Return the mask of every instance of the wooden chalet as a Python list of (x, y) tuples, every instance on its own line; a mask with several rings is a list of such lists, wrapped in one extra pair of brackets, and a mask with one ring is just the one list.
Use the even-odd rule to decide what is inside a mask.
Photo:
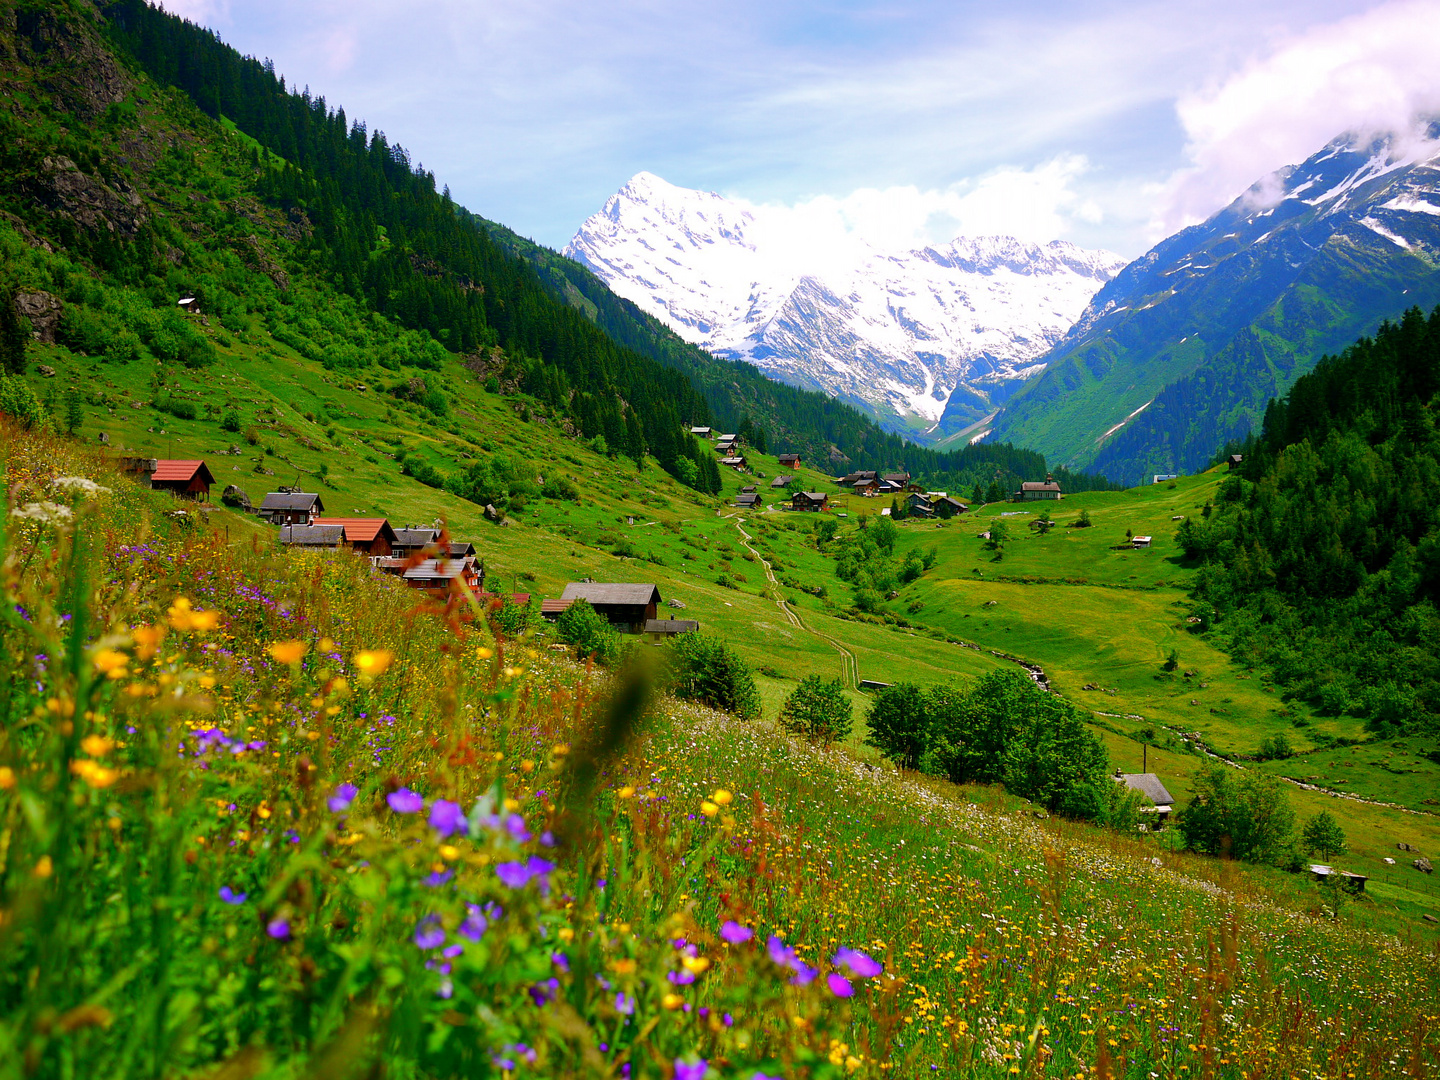
[(333, 549), (341, 547), (345, 540), (345, 531), (343, 525), (284, 524), (279, 528), (279, 541), (282, 546), (315, 549)]
[(698, 438), (709, 439), (712, 437), (713, 429), (707, 426), (701, 426), (699, 427), (691, 427), (689, 430), (691, 435)]
[(806, 492), (802, 491), (794, 493), (792, 497), (792, 511), (820, 512), (828, 511), (828, 494), (821, 492)]
[(655, 619), (647, 619), (642, 630), (651, 644), (658, 644), (685, 633), (698, 632), (700, 625), (697, 620)]
[(852, 487), (858, 483), (878, 480), (878, 472), (871, 470), (865, 471), (855, 471), (837, 479), (836, 483), (843, 487)]
[(319, 526), (341, 526), (344, 531), (344, 545), (357, 552), (376, 557), (391, 557), (397, 534), (385, 518), (316, 518), (313, 524)]
[(882, 482), (892, 484), (903, 491), (910, 485), (912, 478), (910, 473), (901, 471), (903, 472), (884, 473), (879, 477)]
[(1131, 542), (1132, 549), (1146, 549), (1152, 546), (1153, 537), (1148, 535), (1137, 535), (1132, 537)]
[(795, 478), (791, 476), (782, 474), (774, 477), (769, 485), (771, 489), (779, 489), (787, 487)]
[(748, 492), (743, 492), (737, 495), (733, 504), (736, 507), (754, 509), (758, 509), (762, 507), (761, 496), (757, 493), (752, 491)]
[(472, 556), (458, 559), (443, 558), (425, 559), (418, 564), (405, 569), (399, 574), (407, 585), (440, 598), (464, 589), (476, 594), (482, 590), (484, 579), (484, 566)]
[(930, 503), (936, 516), (946, 520), (969, 511), (969, 507), (960, 501), (948, 495), (936, 497)]
[(267, 493), (256, 512), (259, 517), (277, 525), (309, 525), (324, 512), (323, 502), (318, 494), (283, 488), (278, 492)]
[(783, 454), (778, 456), (778, 463), (783, 467), (791, 469), (797, 469), (801, 463), (801, 456), (798, 454)]
[(729, 453), (738, 445), (738, 436), (735, 434), (722, 434), (717, 439), (714, 447), (717, 453)]
[(1244, 456), (1240, 454), (1233, 454), (1226, 457), (1227, 471), (1233, 470), (1238, 466), (1243, 463)]
[(729, 455), (721, 459), (720, 464), (724, 466), (732, 468), (738, 471), (743, 471), (748, 469), (748, 461), (744, 456), (738, 455)]
[(571, 583), (567, 585), (558, 601), (546, 600), (542, 602), (542, 616), (552, 620), (577, 600), (585, 600), (615, 628), (627, 633), (641, 633), (645, 623), (658, 617), (658, 606), (662, 599), (658, 587), (650, 583)]
[(477, 554), (475, 546), (472, 542), (451, 540), (449, 544), (449, 551), (448, 553), (451, 558), (462, 558), (468, 556), (474, 556)]
[(151, 488), (158, 490), (167, 490), (177, 495), (192, 499), (208, 500), (210, 487), (216, 481), (203, 460), (176, 460), (158, 459), (150, 476)]
[(1163, 828), (1176, 802), (1155, 773), (1125, 774), (1117, 770), (1113, 777), (1114, 781), (1140, 793), (1151, 805), (1141, 807), (1141, 814), (1155, 814), (1154, 829)]
[(880, 486), (880, 482), (877, 477), (871, 476), (871, 477), (857, 481), (851, 486), (851, 490), (855, 493), (866, 497), (873, 497), (879, 494)]
[(937, 515), (930, 497), (925, 493), (913, 492), (908, 495), (905, 504), (907, 513), (916, 517), (933, 517)]
[(1020, 489), (1013, 497), (1013, 501), (1020, 502), (1047, 500), (1059, 500), (1062, 496), (1060, 485), (1048, 474), (1044, 482), (1023, 482)]

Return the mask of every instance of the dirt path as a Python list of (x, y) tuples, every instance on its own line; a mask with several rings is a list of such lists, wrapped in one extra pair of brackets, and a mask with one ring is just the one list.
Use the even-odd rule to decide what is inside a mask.
[[(773, 601), (792, 626), (820, 639), (835, 649), (841, 657), (841, 679), (849, 689), (858, 689), (859, 680), (858, 665), (853, 653), (835, 639), (806, 625), (783, 597), (779, 597)], [(752, 544), (753, 537), (744, 530), (744, 517), (736, 517), (735, 523), (743, 544), (756, 558), (764, 570), (767, 580), (778, 596), (781, 590), (770, 563)]]

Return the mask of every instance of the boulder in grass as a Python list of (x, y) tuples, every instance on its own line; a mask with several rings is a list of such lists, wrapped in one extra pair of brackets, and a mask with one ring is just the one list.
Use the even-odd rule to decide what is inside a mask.
[(1429, 874), (1433, 872), (1433, 868), (1429, 859), (1421, 857), (1414, 860), (1412, 864), (1414, 868), (1424, 873)]

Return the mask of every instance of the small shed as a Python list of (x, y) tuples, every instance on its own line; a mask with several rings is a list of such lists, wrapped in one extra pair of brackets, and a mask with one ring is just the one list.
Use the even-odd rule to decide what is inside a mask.
[(198, 298), (190, 295), (180, 297), (177, 301), (177, 306), (188, 313), (198, 314), (200, 310)]
[[(569, 602), (584, 599), (615, 628), (628, 633), (640, 633), (647, 621), (658, 617), (658, 606), (662, 598), (657, 586), (652, 583), (572, 583), (567, 584), (560, 599)], [(542, 616), (546, 613), (542, 603)]]
[(691, 435), (700, 438), (708, 439), (712, 437), (713, 429), (708, 426), (700, 426), (698, 427), (691, 427), (689, 430)]
[(345, 544), (356, 552), (372, 556), (391, 556), (396, 539), (396, 533), (385, 518), (316, 518), (313, 524), (343, 527)]
[(1369, 876), (1342, 870), (1337, 871), (1330, 866), (1322, 864), (1309, 864), (1309, 870), (1314, 878), (1319, 881), (1328, 881), (1334, 876), (1338, 874), (1341, 886), (1355, 892), (1363, 892)]
[(339, 548), (344, 542), (344, 527), (338, 525), (286, 524), (279, 527), (279, 541), (282, 546), (313, 549), (330, 549)]
[(1176, 480), (1178, 479), (1178, 474), (1153, 474), (1152, 484), (1158, 484)]
[(685, 633), (697, 632), (701, 624), (696, 620), (658, 619), (647, 619), (642, 630), (651, 644), (658, 644)]
[(278, 492), (267, 493), (256, 514), (273, 524), (311, 524), (324, 510), (323, 502), (317, 493), (307, 493), (283, 489)]
[(1152, 804), (1148, 807), (1141, 806), (1141, 813), (1156, 815), (1155, 829), (1162, 828), (1173, 810), (1174, 799), (1155, 773), (1125, 774), (1117, 771), (1112, 779), (1138, 792)]
[(798, 468), (801, 463), (801, 456), (798, 454), (782, 454), (778, 456), (778, 463), (783, 467), (794, 469)]
[(1227, 471), (1233, 470), (1238, 466), (1243, 463), (1244, 456), (1240, 454), (1232, 454), (1227, 457), (1226, 461), (1227, 467)]
[(860, 690), (881, 690), (891, 687), (890, 683), (874, 680), (866, 679), (859, 681), (858, 686)]
[(828, 510), (828, 494), (821, 492), (802, 492), (795, 493), (792, 497), (792, 511), (820, 512)]
[(739, 455), (729, 455), (721, 459), (720, 464), (734, 469), (738, 471), (742, 471), (748, 469), (748, 463), (746, 457)]
[(1136, 535), (1132, 537), (1131, 544), (1133, 549), (1143, 549), (1148, 548), (1152, 545), (1153, 537), (1148, 535)]
[(216, 481), (205, 463), (200, 460), (175, 460), (159, 459), (150, 475), (152, 489), (168, 491), (187, 498), (208, 500), (209, 488)]

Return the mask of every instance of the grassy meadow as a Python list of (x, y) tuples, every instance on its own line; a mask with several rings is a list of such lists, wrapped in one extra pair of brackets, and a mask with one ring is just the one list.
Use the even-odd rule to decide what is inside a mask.
[[(1430, 942), (1377, 929), (1306, 881), (1170, 851), (1163, 843), (1047, 818), (997, 789), (963, 789), (788, 738), (767, 720), (748, 723), (656, 695), (649, 664), (612, 677), (554, 654), (542, 639), (498, 642), (480, 620), (424, 601), (338, 552), (285, 558), (246, 536), (243, 521), (226, 511), (176, 516), (171, 498), (137, 488), (70, 442), (5, 431), (7, 487), (5, 646), (23, 662), (7, 684), (0, 750), (0, 1003), (0, 1074), (7, 1076), (615, 1076), (664, 1078), (902, 1076), (1430, 1076), (1440, 1064), (1435, 1008), (1440, 972)], [(846, 630), (943, 645), (866, 624), (831, 619)], [(723, 588), (736, 607), (762, 598)]]

